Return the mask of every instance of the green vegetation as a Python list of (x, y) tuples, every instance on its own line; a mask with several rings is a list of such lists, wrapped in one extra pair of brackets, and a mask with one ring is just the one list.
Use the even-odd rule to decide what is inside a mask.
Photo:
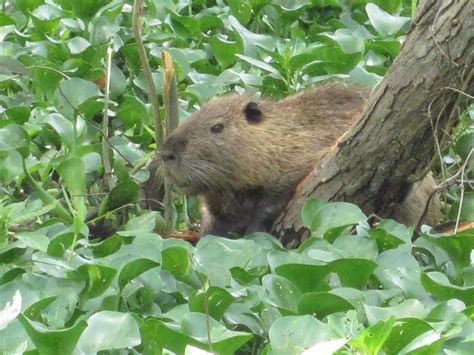
[[(474, 345), (474, 270), (473, 265), (474, 231), (469, 229), (444, 238), (427, 229), (412, 243), (413, 230), (386, 219), (371, 228), (365, 215), (355, 205), (309, 200), (302, 212), (304, 223), (313, 233), (297, 250), (286, 250), (271, 235), (258, 233), (236, 241), (207, 236), (193, 246), (182, 240), (160, 238), (164, 222), (161, 213), (138, 207), (140, 185), (151, 174), (143, 166), (155, 149), (151, 110), (132, 29), (132, 2), (123, 0), (12, 0), (0, 2), (0, 37), (0, 353), (58, 354), (129, 353), (193, 352), (193, 347), (224, 354), (298, 354), (311, 347), (314, 353), (438, 353), (470, 353)], [(283, 96), (330, 78), (371, 86), (376, 85), (398, 54), (412, 16), (412, 0), (367, 1), (363, 0), (215, 0), (145, 1), (143, 38), (161, 101), (163, 91), (162, 50), (168, 50), (176, 64), (181, 120), (212, 96), (232, 90), (261, 92), (265, 96)], [(446, 211), (451, 220), (474, 220), (474, 194), (456, 180), (473, 177), (473, 159), (464, 165), (472, 153), (474, 106), (470, 106), (452, 138), (439, 171), (443, 178), (455, 177), (446, 194)], [(198, 220), (196, 199), (175, 198), (174, 226), (184, 228)], [(109, 97), (105, 97), (108, 49), (112, 57)], [(110, 120), (107, 144), (103, 144), (103, 117), (106, 109)], [(118, 231), (108, 237), (107, 225)], [(103, 165), (109, 158), (112, 175)]]

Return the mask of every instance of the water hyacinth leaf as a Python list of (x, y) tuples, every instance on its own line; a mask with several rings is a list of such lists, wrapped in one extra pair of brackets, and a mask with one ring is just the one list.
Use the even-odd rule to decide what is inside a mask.
[(366, 304), (364, 306), (368, 321), (371, 326), (376, 323), (387, 319), (392, 316), (397, 319), (411, 317), (423, 318), (427, 315), (427, 311), (424, 306), (420, 301), (413, 299), (408, 300), (404, 301), (397, 305), (392, 307), (379, 307), (373, 306)]
[[(454, 150), (464, 161), (468, 157), (474, 145), (474, 131), (472, 132), (468, 132), (464, 133), (461, 137), (458, 138), (456, 143), (454, 146)], [(474, 157), (471, 156), (471, 159), (474, 159)]]
[(226, 269), (236, 266), (244, 267), (252, 257), (256, 255), (258, 251), (258, 249), (253, 241), (244, 239), (236, 240), (225, 239), (211, 236), (208, 236), (200, 239), (197, 245), (195, 258), (198, 263), (204, 265), (214, 264)]
[(139, 187), (138, 183), (134, 181), (129, 179), (122, 182), (113, 187), (113, 189), (109, 192), (108, 197), (106, 208), (107, 212), (130, 203), (133, 203), (137, 200), (139, 192)]
[(83, 52), (89, 47), (91, 46), (91, 43), (87, 40), (82, 37), (75, 37), (73, 38), (67, 42), (67, 46), (69, 50), (73, 55), (82, 53)]
[(474, 250), (474, 231), (469, 232), (469, 230), (466, 231), (455, 236), (449, 236), (435, 237), (427, 235), (423, 235), (421, 239), (426, 240), (445, 251), (449, 256), (458, 271), (461, 272), (462, 269), (468, 267), (472, 262), (472, 250)]
[(281, 73), (275, 68), (269, 64), (268, 64), (264, 62), (245, 55), (237, 54), (235, 56), (246, 62), (250, 64), (271, 74), (275, 79), (284, 80), (284, 79)]
[(317, 318), (321, 320), (327, 316), (327, 315), (339, 312), (344, 312), (354, 308), (352, 304), (343, 298), (331, 293), (324, 293), (312, 292), (310, 293), (305, 293), (300, 299), (298, 303), (298, 313), (301, 315), (307, 314), (312, 315)]
[(301, 215), (304, 227), (311, 228), (312, 222), (316, 213), (319, 209), (321, 207), (325, 204), (328, 203), (324, 201), (316, 198), (309, 198), (305, 203), (303, 207)]
[(386, 320), (382, 320), (365, 329), (356, 339), (350, 341), (350, 344), (354, 346), (356, 349), (362, 353), (369, 354), (378, 354), (383, 345), (390, 335), (395, 323), (395, 317), (391, 317)]
[(406, 17), (398, 16), (393, 16), (379, 8), (376, 4), (370, 3), (366, 5), (366, 11), (370, 21), (371, 25), (373, 26), (380, 36), (385, 37), (393, 36), (402, 29), (402, 27), (410, 21), (410, 18)]
[(22, 124), (26, 122), (30, 116), (31, 110), (29, 107), (25, 106), (15, 106), (17, 107), (12, 107), (5, 110), (4, 113), (5, 114), (7, 118), (12, 120), (16, 123), (21, 125)]
[(324, 35), (328, 37), (337, 42), (343, 51), (348, 54), (359, 53), (364, 53), (364, 43), (363, 39), (355, 35), (352, 31), (345, 29), (339, 29), (332, 33), (325, 33)]
[(237, 19), (233, 16), (229, 16), (229, 22), (234, 34), (240, 41), (243, 44), (244, 52), (243, 54), (252, 58), (257, 58), (257, 49), (256, 44), (258, 44), (269, 51), (273, 51), (275, 48), (275, 41), (271, 36), (267, 35), (257, 34), (250, 31), (241, 25)]
[(75, 139), (75, 135), (74, 128), (72, 122), (61, 115), (56, 113), (47, 116), (47, 122), (60, 136), (65, 145), (72, 151), (74, 145)]
[(96, 84), (86, 80), (78, 78), (73, 78), (64, 80), (60, 83), (54, 94), (54, 102), (57, 110), (67, 118), (72, 118), (79, 109), (80, 111), (80, 106), (88, 100), (94, 97), (100, 96), (100, 91)]
[(84, 353), (96, 353), (100, 351), (131, 348), (140, 344), (140, 332), (136, 321), (131, 314), (118, 312), (107, 311), (104, 311), (93, 314), (87, 321), (87, 327), (82, 334), (77, 344), (77, 348)]
[(44, 3), (44, 0), (17, 0), (15, 3), (19, 10), (20, 9), (22, 12), (27, 13), (33, 10), (39, 6)]
[(352, 224), (356, 224), (367, 219), (367, 218), (360, 209), (360, 208), (352, 204), (344, 202), (332, 202), (321, 207), (316, 213), (311, 223), (311, 228), (312, 234), (318, 237), (322, 237), (329, 229), (339, 227), (347, 226)]
[(46, 252), (48, 247), (49, 241), (48, 237), (46, 236), (44, 232), (40, 231), (35, 231), (29, 232), (25, 231), (21, 231), (14, 236), (25, 245), (30, 248), (44, 252)]
[(474, 221), (474, 192), (470, 191), (466, 191), (468, 192), (464, 192), (463, 198), (462, 205), (460, 200), (455, 202), (452, 206), (449, 212), (449, 217), (453, 220), (457, 220), (458, 214), (460, 218), (460, 221), (464, 221), (468, 222), (470, 221)]
[(252, 335), (242, 332), (230, 331), (212, 318), (206, 318), (206, 315), (199, 313), (187, 313), (183, 318), (181, 325), (169, 324), (163, 322), (157, 319), (151, 318), (147, 319), (141, 328), (142, 343), (145, 351), (155, 352), (157, 350), (165, 348), (177, 353), (184, 353), (186, 346), (191, 345), (204, 350), (210, 349), (207, 340), (207, 329), (206, 322), (209, 321), (212, 347), (215, 352), (225, 354), (231, 354), (233, 353), (252, 338)]
[(441, 300), (458, 299), (465, 303), (468, 307), (474, 305), (474, 287), (465, 287), (453, 285), (445, 275), (439, 272), (431, 272), (427, 273), (423, 273), (421, 276), (421, 282), (425, 289), (437, 299)]
[(112, 268), (100, 265), (92, 264), (86, 264), (81, 266), (74, 271), (69, 272), (69, 277), (85, 281), (85, 285), (81, 292), (81, 297), (83, 301), (93, 298), (97, 297), (104, 293), (110, 285), (116, 274), (117, 270)]
[(3, 128), (0, 128), (0, 153), (7, 152), (14, 150), (21, 154), (22, 157), (25, 158), (29, 155), (29, 150), (30, 138), (28, 134), (21, 125), (11, 124)]
[(269, 331), (269, 336), (272, 354), (300, 354), (318, 344), (337, 339), (336, 335), (332, 333), (328, 326), (310, 315), (302, 316), (289, 316), (278, 319), (272, 325)]
[(400, 353), (400, 351), (417, 337), (420, 335), (433, 329), (426, 321), (416, 318), (404, 318), (396, 321), (393, 327), (389, 336), (383, 345), (382, 349), (387, 353), (394, 354)]
[[(293, 264), (288, 263), (278, 266), (275, 270), (276, 274), (281, 276), (290, 281), (303, 293), (310, 292), (324, 292), (329, 290), (329, 286), (326, 278), (330, 271), (330, 268), (326, 265), (315, 265)], [(301, 277), (301, 275), (305, 275), (305, 277)]]
[[(370, 277), (374, 271), (377, 267), (377, 263), (371, 260), (363, 259), (339, 259), (334, 261), (333, 261), (328, 264), (329, 270), (338, 274), (340, 281), (342, 286), (347, 287), (351, 287), (361, 289), (365, 287)], [(354, 272), (355, 269), (358, 272)]]
[(155, 211), (149, 211), (131, 219), (128, 222), (125, 226), (124, 231), (117, 232), (120, 235), (126, 236), (133, 235), (140, 233), (149, 232), (153, 231), (155, 226), (156, 216), (159, 213)]
[(268, 291), (270, 298), (270, 304), (277, 307), (297, 313), (298, 307), (298, 302), (302, 294), (300, 290), (291, 282), (287, 279), (281, 276), (275, 275), (265, 275), (262, 279), (262, 286)]
[(246, 25), (249, 21), (251, 17), (252, 13), (252, 9), (250, 5), (247, 3), (243, 1), (235, 0), (228, 0), (227, 2), (229, 6), (231, 15), (235, 16), (238, 19), (241, 24)]
[(204, 314), (208, 314), (216, 320), (221, 320), (222, 317), (227, 309), (232, 303), (234, 301), (234, 297), (229, 294), (225, 289), (213, 286), (212, 286), (205, 292), (200, 290), (192, 293), (189, 298), (189, 308), (191, 312), (199, 312)]
[(162, 256), (162, 269), (170, 272), (178, 279), (182, 279), (186, 275), (190, 268), (190, 256), (187, 249), (177, 246), (173, 246), (163, 250), (161, 254)]
[(236, 42), (231, 41), (222, 39), (218, 37), (212, 37), (208, 39), (211, 46), (213, 54), (221, 67), (222, 68), (227, 68), (233, 65), (236, 61), (236, 54), (241, 53), (242, 49), (241, 45)]
[(88, 20), (93, 17), (96, 13), (100, 9), (107, 4), (111, 0), (78, 0), (71, 3), (70, 5), (75, 15), (83, 19)]
[(14, 280), (18, 277), (26, 272), (26, 270), (24, 268), (16, 267), (7, 271), (1, 275), (0, 280), (0, 286), (5, 284)]
[(57, 168), (57, 170), (64, 182), (71, 196), (72, 203), (78, 214), (78, 218), (82, 220), (85, 218), (85, 212), (86, 208), (85, 203), (86, 186), (84, 169), (84, 165), (81, 159), (77, 157), (71, 157), (60, 164)]
[(138, 258), (140, 259), (135, 259), (127, 263), (120, 271), (118, 278), (119, 289), (122, 291), (125, 286), (133, 279), (146, 271), (147, 271), (160, 265), (161, 264), (156, 261), (144, 258)]
[(135, 126), (140, 127), (144, 124), (150, 124), (150, 117), (149, 112), (144, 103), (138, 98), (134, 96), (126, 95), (119, 106), (117, 112), (117, 117), (125, 124), (127, 128), (131, 128)]
[(44, 326), (37, 322), (31, 320), (22, 314), (18, 318), (28, 334), (37, 349), (39, 353), (50, 354), (60, 353), (63, 354), (68, 354), (72, 353), (81, 335), (87, 326), (87, 322), (84, 320), (78, 320), (75, 324), (70, 327), (57, 330), (47, 330)]
[(101, 243), (93, 244), (90, 247), (92, 250), (94, 257), (99, 258), (105, 257), (116, 252), (120, 249), (123, 244), (123, 238), (117, 235), (113, 235), (100, 242)]
[(0, 332), (4, 329), (20, 314), (21, 310), (22, 299), (21, 294), (19, 290), (17, 290), (14, 295), (12, 299), (8, 302), (6, 304), (0, 311)]
[(209, 325), (210, 335), (214, 350), (219, 353), (233, 353), (240, 347), (252, 338), (252, 335), (245, 332), (232, 331), (227, 329), (223, 325), (201, 313), (189, 313), (184, 315), (181, 325), (181, 329), (185, 335), (186, 334), (196, 339), (207, 339), (207, 323), (209, 320)]

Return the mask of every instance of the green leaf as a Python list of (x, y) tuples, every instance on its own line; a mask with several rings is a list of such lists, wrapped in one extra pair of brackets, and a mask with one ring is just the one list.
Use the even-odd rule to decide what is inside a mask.
[(207, 319), (205, 314), (197, 313), (186, 313), (182, 320), (181, 326), (165, 323), (157, 319), (151, 318), (146, 320), (141, 328), (142, 341), (144, 352), (155, 352), (164, 348), (183, 355), (186, 345), (191, 345), (207, 351), (210, 347), (207, 343), (207, 322), (209, 322), (212, 347), (215, 352), (223, 354), (232, 354), (253, 337), (249, 333), (230, 331), (212, 318)]
[(160, 265), (160, 263), (150, 259), (142, 258), (138, 258), (140, 259), (135, 259), (127, 263), (120, 271), (118, 278), (118, 284), (121, 292), (127, 284), (136, 277), (145, 272)]
[[(328, 266), (331, 272), (336, 272), (340, 279), (341, 284), (345, 287), (351, 287), (360, 289), (364, 288), (367, 284), (370, 277), (374, 271), (377, 267), (377, 263), (373, 261), (365, 259), (339, 259), (329, 263)], [(357, 273), (353, 272), (353, 270), (357, 270)]]
[(303, 207), (301, 216), (302, 218), (303, 224), (307, 229), (311, 228), (312, 222), (319, 208), (328, 203), (324, 201), (316, 198), (309, 198), (305, 203)]
[(92, 44), (87, 40), (82, 37), (75, 37), (73, 38), (67, 42), (67, 46), (69, 50), (73, 55), (82, 53), (83, 52)]
[(27, 132), (23, 128), (21, 125), (11, 124), (3, 128), (0, 128), (0, 154), (4, 152), (8, 152), (14, 150), (21, 154), (24, 159), (29, 155), (29, 150), (30, 138)]
[(283, 277), (292, 282), (292, 284), (296, 285), (302, 293), (313, 292), (313, 291), (320, 292), (329, 291), (329, 286), (326, 278), (330, 271), (330, 268), (326, 265), (314, 265), (292, 264), (287, 263), (279, 266), (275, 269), (275, 273)]
[(12, 120), (16, 123), (20, 125), (24, 123), (28, 120), (30, 116), (31, 110), (29, 107), (25, 106), (15, 106), (17, 107), (12, 107), (5, 110), (5, 114), (7, 118)]
[(272, 353), (281, 354), (300, 354), (318, 344), (324, 343), (328, 341), (336, 339), (336, 335), (332, 333), (328, 326), (308, 314), (303, 316), (289, 316), (278, 319), (272, 325), (269, 331), (269, 336)]
[(83, 161), (77, 157), (71, 157), (60, 164), (56, 169), (63, 180), (71, 196), (71, 200), (80, 220), (84, 222), (86, 208), (85, 201), (86, 187)]
[(424, 318), (427, 312), (426, 312), (425, 308), (421, 302), (413, 299), (409, 299), (400, 303), (395, 306), (391, 307), (378, 307), (365, 304), (364, 305), (365, 310), (369, 324), (373, 325), (374, 324), (381, 321), (389, 318), (392, 316), (397, 319), (411, 317)]
[(394, 354), (398, 354), (406, 346), (416, 338), (422, 334), (433, 329), (428, 323), (423, 320), (416, 318), (404, 318), (397, 321), (393, 327), (389, 336), (383, 345), (383, 350), (387, 353)]
[(84, 301), (93, 298), (97, 297), (103, 294), (107, 289), (109, 287), (117, 272), (115, 269), (108, 267), (100, 265), (92, 264), (86, 264), (81, 266), (76, 270), (69, 273), (70, 277), (81, 279), (87, 282), (81, 292), (81, 296)]
[(251, 17), (252, 13), (252, 10), (250, 6), (246, 2), (238, 0), (227, 0), (227, 2), (229, 6), (231, 15), (235, 16), (241, 24), (246, 25), (249, 21)]
[(162, 269), (170, 272), (178, 279), (182, 279), (188, 272), (190, 268), (190, 256), (187, 249), (179, 246), (174, 246), (164, 249), (161, 254), (162, 258)]
[(451, 284), (448, 278), (443, 274), (439, 272), (430, 272), (428, 273), (423, 273), (421, 276), (421, 282), (425, 289), (436, 298), (442, 301), (452, 299), (458, 299), (464, 302), (468, 306), (474, 305), (474, 287), (464, 287), (458, 286)]
[(111, 0), (75, 0), (70, 4), (75, 15), (83, 19), (88, 20), (94, 16), (99, 10), (101, 8), (107, 4)]
[(246, 62), (257, 67), (258, 68), (270, 73), (274, 78), (280, 80), (284, 80), (284, 79), (281, 73), (275, 68), (269, 64), (268, 64), (264, 62), (245, 55), (237, 54), (236, 55), (237, 57)]
[(19, 290), (17, 290), (10, 301), (0, 310), (0, 331), (6, 328), (11, 322), (17, 318), (21, 311), (22, 298)]
[(332, 228), (341, 227), (352, 225), (366, 220), (367, 218), (358, 207), (352, 204), (344, 202), (333, 202), (325, 205), (318, 209), (311, 223), (311, 228), (312, 234), (318, 237), (322, 237), (326, 232)]
[(55, 91), (54, 98), (54, 102), (57, 109), (63, 115), (68, 118), (74, 117), (75, 113), (80, 110), (80, 106), (88, 100), (95, 97), (100, 96), (100, 91), (95, 83), (79, 78), (73, 78), (71, 79), (63, 80)]
[(33, 249), (45, 252), (47, 251), (49, 240), (47, 236), (43, 232), (39, 231), (28, 232), (24, 231), (16, 234), (15, 237), (23, 243), (28, 247)]
[(365, 48), (363, 39), (359, 37), (353, 32), (347, 29), (338, 29), (332, 34), (328, 33), (323, 34), (328, 37), (337, 42), (343, 51), (348, 54), (359, 53), (364, 53)]
[(79, 338), (87, 326), (86, 321), (80, 320), (70, 327), (65, 328), (58, 330), (48, 330), (41, 324), (29, 319), (25, 315), (20, 315), (18, 318), (36, 347), (39, 353), (44, 354), (55, 354), (59, 353), (64, 354), (68, 354), (72, 353)]
[(474, 146), (474, 131), (470, 131), (472, 132), (467, 132), (462, 135), (458, 138), (456, 143), (453, 148), (456, 153), (464, 160), (468, 157), (470, 153)]
[(270, 274), (271, 275), (265, 275), (262, 279), (262, 286), (268, 291), (270, 298), (269, 303), (274, 306), (282, 308), (296, 313), (298, 309), (298, 302), (301, 296), (301, 293), (297, 286), (284, 277)]
[(123, 100), (120, 104), (117, 111), (117, 117), (125, 124), (126, 128), (131, 128), (135, 126), (141, 127), (144, 124), (150, 124), (150, 116), (148, 111), (144, 103), (138, 98), (134, 96), (126, 95)]
[(192, 312), (199, 312), (204, 314), (208, 314), (216, 320), (221, 320), (222, 317), (227, 309), (232, 303), (235, 299), (227, 291), (222, 288), (212, 286), (205, 292), (200, 290), (192, 293), (189, 298), (189, 310)]
[(108, 212), (119, 207), (124, 206), (130, 203), (133, 203), (137, 200), (139, 192), (139, 187), (138, 183), (132, 180), (127, 180), (118, 184), (112, 189), (108, 195), (108, 199), (106, 209)]
[(128, 349), (141, 344), (139, 329), (136, 321), (132, 315), (128, 313), (124, 313), (108, 311), (102, 311), (92, 315), (87, 321), (87, 327), (82, 334), (78, 341), (77, 348), (85, 354), (92, 354), (101, 351), (117, 349)]
[(221, 68), (227, 68), (233, 65), (236, 61), (236, 55), (242, 52), (242, 46), (236, 42), (225, 40), (218, 37), (209, 37), (209, 43), (211, 46), (213, 55), (214, 55)]
[(307, 314), (312, 315), (317, 318), (323, 320), (327, 315), (339, 312), (344, 312), (354, 308), (352, 304), (343, 298), (333, 294), (329, 293), (325, 293), (311, 292), (303, 295), (300, 299), (298, 303), (298, 312), (300, 315)]
[(60, 136), (65, 145), (71, 150), (73, 149), (75, 141), (75, 134), (72, 122), (67, 119), (63, 116), (56, 113), (47, 116), (47, 122)]
[(367, 328), (360, 334), (358, 338), (350, 341), (350, 344), (354, 346), (360, 353), (367, 354), (378, 354), (380, 350), (389, 336), (393, 328), (395, 323), (395, 318), (390, 316), (389, 320), (381, 321)]
[(44, 3), (44, 0), (16, 0), (16, 2), (15, 3), (18, 8), (19, 9), (26, 14), (33, 10), (39, 6)]
[(394, 16), (389, 14), (381, 9), (375, 4), (370, 3), (366, 5), (366, 10), (371, 24), (379, 34), (380, 36), (384, 37), (393, 36), (400, 31), (403, 26), (410, 21), (410, 17)]
[(461, 200), (456, 201), (452, 206), (449, 212), (449, 218), (452, 220), (457, 220), (458, 213), (460, 208), (461, 210), (459, 215), (460, 217), (460, 221), (464, 221), (468, 222), (470, 221), (474, 221), (474, 192), (469, 191), (464, 193), (462, 202), (461, 206)]

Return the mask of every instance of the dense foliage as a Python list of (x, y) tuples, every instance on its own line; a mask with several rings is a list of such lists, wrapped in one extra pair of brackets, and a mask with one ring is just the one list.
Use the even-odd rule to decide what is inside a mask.
[[(298, 354), (311, 347), (314, 353), (434, 353), (469, 353), (474, 344), (474, 276), (473, 261), (474, 233), (471, 229), (445, 238), (426, 229), (419, 239), (412, 244), (412, 230), (387, 219), (372, 227), (356, 205), (309, 200), (301, 216), (313, 236), (296, 250), (287, 251), (271, 236), (259, 233), (236, 241), (207, 236), (195, 246), (181, 240), (163, 239), (158, 235), (163, 221), (160, 213), (138, 207), (139, 185), (150, 176), (144, 165), (154, 150), (154, 136), (147, 91), (131, 27), (133, 3), (123, 0), (3, 0), (0, 24), (0, 353), (83, 354), (97, 353), (159, 353), (163, 349), (180, 354), (198, 348), (225, 354), (237, 353)], [(146, 0), (143, 36), (154, 79), (161, 98), (163, 83), (161, 50), (169, 50), (176, 64), (182, 119), (212, 96), (232, 90), (253, 91), (269, 96), (283, 96), (332, 77), (352, 83), (374, 86), (397, 56), (412, 17), (412, 1), (320, 0), (241, 0), (194, 1)], [(440, 167), (444, 176), (454, 175), (472, 151), (474, 108), (466, 112)], [(452, 219), (473, 220), (474, 194), (453, 183), (447, 194)], [(175, 223), (179, 228), (197, 220), (197, 201), (177, 197)], [(93, 224), (106, 220), (118, 231), (105, 239), (95, 239), (90, 235)], [(105, 98), (107, 51), (112, 51), (110, 96)], [(110, 134), (104, 153), (102, 119), (106, 109), (110, 120)], [(110, 192), (104, 176), (104, 156), (110, 157), (113, 170)], [(472, 165), (464, 165), (462, 176), (472, 177)]]

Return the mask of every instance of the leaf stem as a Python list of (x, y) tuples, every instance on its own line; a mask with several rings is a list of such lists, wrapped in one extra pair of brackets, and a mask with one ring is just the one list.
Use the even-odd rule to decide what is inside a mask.
[(102, 126), (102, 155), (104, 170), (104, 177), (108, 190), (111, 191), (114, 186), (112, 176), (112, 172), (110, 160), (109, 155), (109, 144), (108, 140), (109, 134), (109, 118), (108, 111), (109, 105), (110, 87), (111, 71), (112, 53), (112, 49), (110, 46), (107, 48), (106, 67), (106, 77), (104, 110)]
[(157, 151), (161, 145), (163, 138), (163, 131), (161, 127), (161, 121), (159, 109), (158, 97), (156, 93), (156, 88), (154, 83), (150, 66), (147, 57), (142, 38), (142, 28), (143, 18), (142, 14), (143, 12), (144, 0), (134, 0), (133, 15), (132, 26), (140, 60), (143, 70), (143, 74), (149, 90), (148, 94), (152, 107), (152, 114), (155, 132), (155, 139), (157, 144), (156, 149)]

